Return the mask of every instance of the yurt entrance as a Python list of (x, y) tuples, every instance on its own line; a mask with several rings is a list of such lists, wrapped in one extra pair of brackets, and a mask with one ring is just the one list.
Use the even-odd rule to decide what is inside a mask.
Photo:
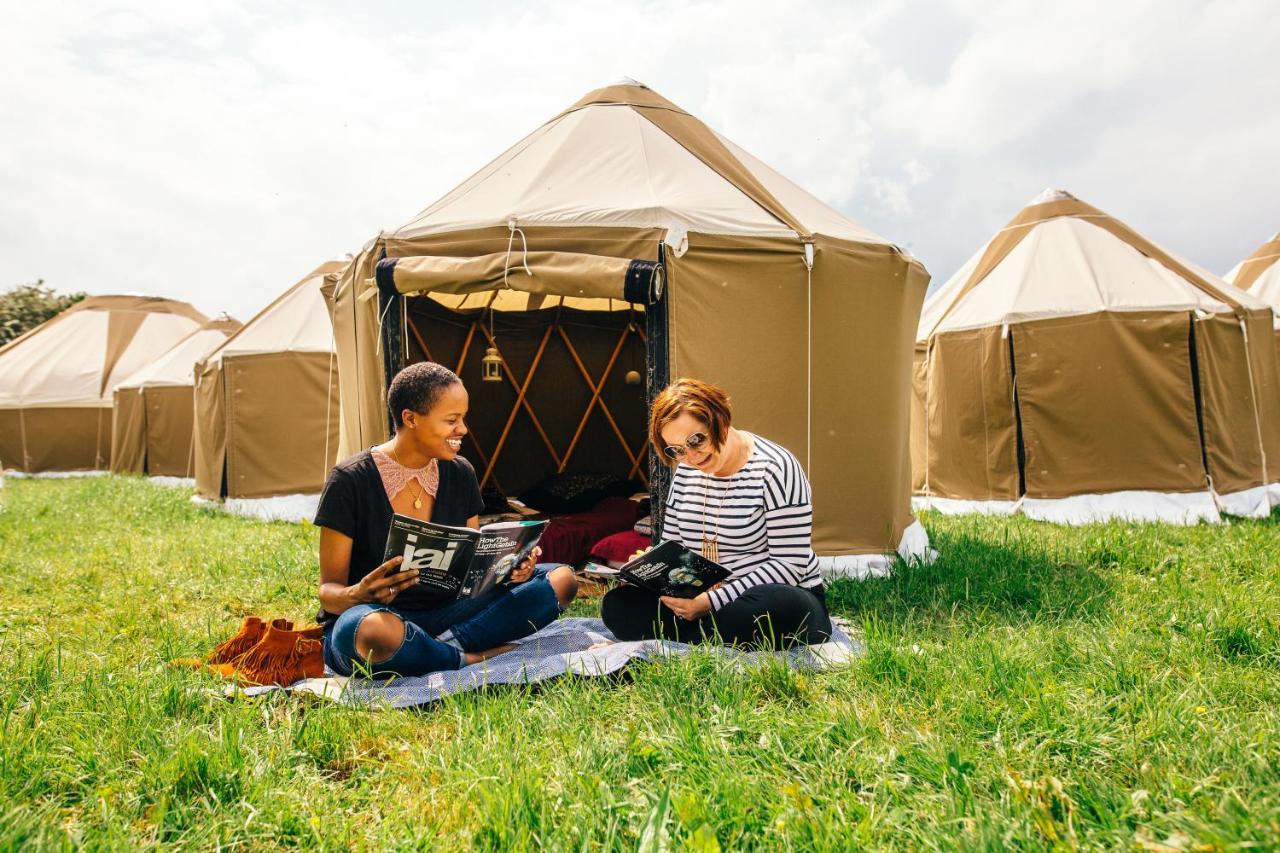
[(455, 294), (432, 291), (393, 295), (384, 290), (380, 303), (384, 365), (388, 381), (403, 365), (430, 360), (453, 369), (468, 387), (470, 406), (462, 454), (472, 463), (488, 502), (500, 496), (516, 498), (559, 475), (605, 475), (619, 481), (632, 481), (632, 490), (661, 495), (669, 470), (652, 456), (646, 437), (650, 399), (668, 381), (666, 359), (666, 308), (659, 283), (649, 304), (613, 298), (549, 295), (511, 289), (481, 290)]

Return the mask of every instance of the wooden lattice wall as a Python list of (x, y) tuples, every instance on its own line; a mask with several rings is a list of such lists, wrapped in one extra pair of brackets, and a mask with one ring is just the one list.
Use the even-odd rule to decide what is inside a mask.
[[(462, 449), (482, 480), (514, 496), (553, 473), (568, 471), (605, 472), (647, 483), (646, 410), (646, 338), (644, 313), (637, 311), (584, 311), (556, 306), (530, 311), (451, 310), (426, 296), (406, 299), (408, 363), (430, 359), (457, 371), (470, 393), (469, 436)], [(495, 344), (505, 361), (503, 382), (481, 382), (481, 359), (489, 345)], [(623, 379), (629, 370), (639, 373), (641, 384), (627, 385)]]

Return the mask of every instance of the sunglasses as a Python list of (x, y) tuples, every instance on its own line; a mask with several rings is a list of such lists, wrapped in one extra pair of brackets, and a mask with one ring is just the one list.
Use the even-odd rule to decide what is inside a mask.
[(663, 450), (666, 456), (671, 459), (678, 459), (685, 455), (688, 451), (698, 449), (709, 439), (705, 433), (697, 432), (689, 436), (682, 445), (670, 446), (663, 447)]

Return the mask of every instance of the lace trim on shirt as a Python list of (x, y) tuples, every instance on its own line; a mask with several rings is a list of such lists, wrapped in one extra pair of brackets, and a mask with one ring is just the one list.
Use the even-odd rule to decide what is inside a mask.
[[(410, 481), (416, 479), (422, 492), (434, 498), (437, 493), (439, 485), (439, 471), (438, 460), (433, 458), (423, 467), (414, 469), (403, 466), (388, 454), (374, 448), (371, 453), (377, 467), (389, 501), (393, 500), (401, 492), (408, 488)], [(414, 491), (410, 489), (410, 494), (414, 496)]]

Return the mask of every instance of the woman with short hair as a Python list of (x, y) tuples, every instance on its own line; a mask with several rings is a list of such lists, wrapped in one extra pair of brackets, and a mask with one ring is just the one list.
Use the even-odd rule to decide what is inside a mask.
[(602, 618), (612, 633), (622, 641), (660, 637), (688, 643), (714, 638), (731, 645), (778, 647), (797, 642), (807, 644), (827, 641), (832, 630), (812, 542), (812, 506), (809, 482), (795, 455), (774, 442), (732, 426), (730, 400), (722, 389), (697, 379), (679, 379), (661, 392), (654, 401), (650, 421), (650, 439), (656, 451), (675, 468), (663, 516), (662, 535), (724, 566), (732, 573), (724, 583), (689, 600), (662, 596), (626, 584), (612, 589), (602, 601)]
[(511, 573), (511, 582), (474, 598), (439, 603), (417, 589), (417, 571), (398, 571), (402, 556), (382, 561), (393, 512), (452, 526), (478, 527), (483, 502), (474, 469), (460, 453), (469, 403), (467, 392), (457, 374), (438, 364), (427, 362), (406, 366), (391, 381), (386, 398), (397, 428), (391, 440), (361, 452), (335, 466), (327, 479), (314, 523), (320, 527), (320, 621), (324, 628), (325, 664), (343, 676), (359, 671), (379, 677), (420, 675), (435, 671), (457, 669), (511, 649), (510, 642), (529, 635), (553, 621), (576, 596), (577, 584), (571, 567), (553, 564), (535, 565), (540, 548)]

